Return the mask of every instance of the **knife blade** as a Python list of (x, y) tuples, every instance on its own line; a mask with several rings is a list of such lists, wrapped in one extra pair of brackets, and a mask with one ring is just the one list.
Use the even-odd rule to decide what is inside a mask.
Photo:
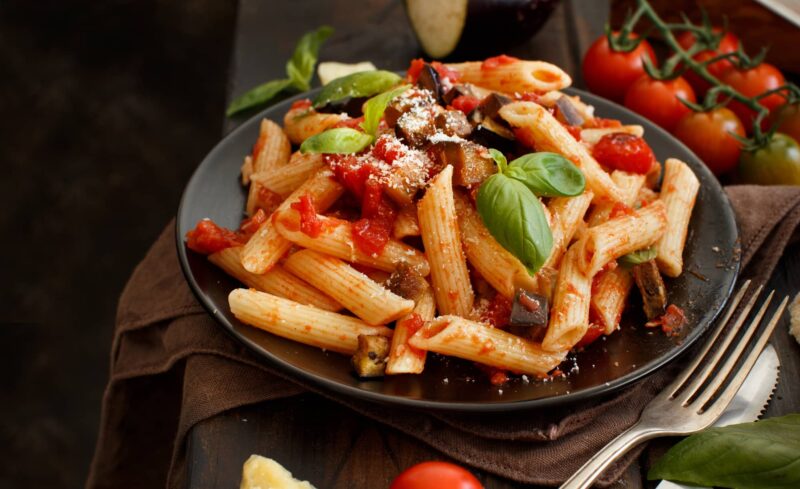
[[(726, 410), (713, 426), (718, 427), (741, 423), (756, 421), (760, 418), (770, 401), (778, 381), (780, 363), (777, 353), (771, 344), (767, 344), (744, 382)], [(669, 481), (662, 481), (655, 489), (704, 489), (700, 487), (680, 484)]]

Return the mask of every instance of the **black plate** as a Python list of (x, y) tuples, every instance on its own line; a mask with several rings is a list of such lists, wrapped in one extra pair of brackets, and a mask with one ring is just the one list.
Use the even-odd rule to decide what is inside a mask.
[(226, 227), (236, 228), (242, 218), (246, 194), (240, 183), (240, 165), (257, 137), (260, 119), (264, 117), (280, 122), (296, 97), (264, 110), (224, 138), (205, 158), (188, 183), (178, 211), (177, 226), (177, 245), (183, 270), (190, 285), (200, 301), (227, 331), (265, 359), (306, 380), (346, 395), (394, 404), (461, 411), (503, 411), (566, 403), (608, 393), (638, 380), (669, 362), (690, 346), (711, 324), (729, 297), (738, 272), (737, 247), (737, 230), (732, 209), (719, 183), (691, 151), (666, 132), (643, 118), (609, 101), (578, 90), (568, 90), (594, 106), (598, 115), (644, 126), (646, 137), (660, 161), (673, 156), (688, 163), (700, 179), (701, 186), (691, 223), (685, 253), (685, 270), (682, 276), (667, 282), (670, 302), (684, 309), (690, 324), (680, 337), (669, 338), (657, 331), (644, 329), (644, 318), (635, 314), (624, 317), (621, 331), (597, 341), (581, 353), (568, 359), (562, 370), (571, 372), (565, 377), (546, 382), (515, 380), (501, 387), (492, 386), (474, 366), (460, 360), (430, 355), (424, 374), (395, 376), (380, 380), (361, 381), (352, 375), (348, 358), (278, 337), (241, 323), (229, 312), (227, 294), (239, 285), (201, 256), (187, 249), (182, 238), (201, 219), (207, 217)]

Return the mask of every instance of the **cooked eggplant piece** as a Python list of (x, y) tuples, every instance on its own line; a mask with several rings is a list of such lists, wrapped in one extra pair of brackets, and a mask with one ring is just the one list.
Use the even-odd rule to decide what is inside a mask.
[(429, 111), (411, 111), (403, 113), (397, 120), (395, 127), (395, 133), (404, 143), (413, 148), (418, 148), (422, 146), (427, 142), (428, 138), (434, 134), (435, 130), (433, 113)]
[(442, 141), (434, 145), (431, 149), (431, 153), (434, 154), (441, 166), (452, 165), (454, 170), (453, 177), (453, 184), (469, 188), (481, 183), (487, 178), (496, 172), (494, 161), (486, 148), (470, 141)]
[(360, 117), (362, 114), (362, 107), (367, 98), (365, 97), (354, 98), (348, 97), (345, 98), (329, 102), (315, 109), (317, 112), (324, 113), (333, 113), (335, 114), (346, 113), (351, 117)]
[(486, 123), (482, 123), (476, 126), (468, 139), (487, 148), (494, 148), (506, 154), (515, 152), (517, 147), (517, 143), (511, 132), (501, 126), (493, 124), (491, 119), (486, 119)]
[(415, 269), (403, 261), (396, 268), (390, 277), (387, 286), (390, 291), (405, 299), (417, 301), (425, 290), (429, 285), (423, 276)]
[(654, 259), (641, 264), (635, 265), (632, 270), (635, 281), (640, 291), (643, 301), (644, 310), (648, 320), (652, 320), (664, 314), (665, 309), (667, 305), (667, 299), (666, 288)]
[(380, 377), (384, 375), (387, 360), (389, 353), (389, 341), (386, 337), (378, 335), (358, 335), (358, 347), (356, 352), (352, 358), (352, 364), (357, 375), (362, 378)]
[(385, 182), (384, 190), (389, 197), (401, 206), (411, 205), (417, 192), (425, 186), (434, 164), (425, 152), (419, 151), (411, 151), (401, 158), (396, 160), (390, 169)]
[(500, 119), (498, 115), (500, 109), (504, 106), (512, 102), (512, 99), (504, 95), (497, 93), (492, 93), (485, 97), (475, 109), (470, 114), (470, 118), (472, 122), (477, 124), (483, 122), (487, 119), (491, 119), (495, 122), (501, 125), (505, 125), (505, 122)]
[(584, 118), (579, 111), (573, 104), (568, 96), (563, 95), (557, 99), (556, 104), (558, 111), (558, 118), (565, 123), (572, 126), (582, 126), (584, 122)]
[(533, 341), (541, 341), (546, 333), (549, 314), (549, 304), (547, 298), (541, 295), (520, 289), (515, 296), (509, 321), (509, 332)]
[(473, 129), (466, 116), (461, 111), (455, 110), (446, 110), (435, 117), (435, 125), (440, 131), (448, 136), (456, 136), (454, 137), (467, 138)]
[(437, 103), (443, 105), (442, 94), (443, 96), (443, 89), (438, 72), (429, 64), (425, 62), (417, 80), (417, 85), (421, 88), (429, 90), (433, 95)]

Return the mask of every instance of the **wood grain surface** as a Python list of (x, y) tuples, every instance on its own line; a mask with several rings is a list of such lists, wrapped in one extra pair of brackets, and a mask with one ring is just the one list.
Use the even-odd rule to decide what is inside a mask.
[[(295, 398), (245, 407), (202, 422), (190, 432), (188, 452), (188, 486), (194, 489), (230, 488), (238, 486), (242, 464), (250, 454), (258, 453), (278, 460), (299, 478), (308, 480), (321, 489), (384, 489), (399, 472), (413, 464), (427, 460), (448, 460), (443, 455), (425, 444), (352, 412), (319, 396), (308, 394)], [(283, 67), (299, 35), (324, 23), (332, 25), (337, 31), (322, 51), (321, 59), (348, 62), (373, 60), (379, 67), (394, 70), (406, 69), (409, 59), (421, 55), (400, 3), (392, 0), (369, 0), (356, 3), (349, 0), (281, 2), (242, 0), (240, 4), (234, 61), (230, 76), (230, 96), (234, 96), (263, 81), (283, 76)], [(530, 42), (509, 52), (516, 56), (553, 61), (575, 76), (576, 85), (580, 86), (580, 56), (592, 40), (601, 33), (608, 16), (608, 1), (567, 0), (560, 5), (542, 31)], [(789, 320), (785, 318), (772, 340), (780, 353), (784, 375), (766, 415), (774, 416), (800, 410), (800, 390), (791, 377), (800, 372), (800, 348), (787, 334)], [(788, 250), (770, 284), (785, 295), (800, 288), (800, 248), (796, 245)], [(635, 489), (655, 485), (643, 482), (641, 465), (633, 464), (624, 477), (614, 487)], [(478, 471), (473, 471), (487, 489), (510, 489), (524, 486)], [(236, 126), (235, 120), (228, 123), (228, 130)]]

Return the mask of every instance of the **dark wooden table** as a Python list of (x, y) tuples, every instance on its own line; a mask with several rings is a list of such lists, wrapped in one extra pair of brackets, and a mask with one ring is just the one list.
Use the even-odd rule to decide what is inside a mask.
[[(298, 398), (240, 408), (200, 423), (190, 432), (188, 454), (188, 486), (194, 489), (238, 487), (242, 464), (251, 453), (261, 454), (278, 460), (298, 477), (309, 480), (319, 489), (378, 489), (387, 487), (392, 478), (405, 468), (420, 461), (447, 458), (425, 444), (377, 423), (363, 418), (332, 402), (309, 393)], [(421, 55), (399, 0), (329, 0), (282, 1), (240, 0), (233, 66), (230, 75), (230, 95), (234, 96), (265, 80), (283, 77), (284, 65), (300, 35), (323, 24), (331, 24), (337, 31), (322, 50), (321, 59), (348, 62), (371, 60), (382, 69), (405, 70), (410, 59)], [(601, 33), (608, 16), (608, 1), (564, 0), (545, 27), (532, 41), (510, 52), (518, 56), (554, 62), (575, 76), (576, 85), (581, 86), (579, 58), (592, 40)], [(787, 333), (788, 319), (784, 318), (773, 339), (781, 358), (782, 378), (766, 416), (774, 416), (800, 411), (800, 392), (794, 379), (800, 372), (800, 349)], [(800, 246), (794, 245), (788, 249), (769, 285), (783, 294), (795, 294), (800, 288)], [(633, 489), (645, 486), (639, 464), (634, 464), (617, 486)], [(487, 489), (514, 488), (523, 486), (474, 470)]]

